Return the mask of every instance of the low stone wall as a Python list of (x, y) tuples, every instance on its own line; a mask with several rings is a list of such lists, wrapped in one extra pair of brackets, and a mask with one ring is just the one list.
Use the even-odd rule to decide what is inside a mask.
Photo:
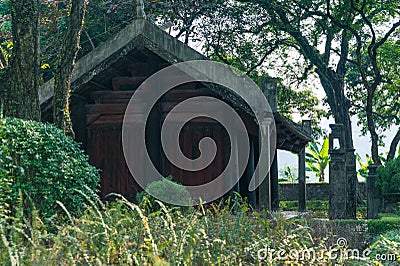
[[(307, 200), (329, 200), (329, 183), (307, 183), (306, 190)], [(286, 201), (298, 201), (298, 183), (279, 183), (279, 199)], [(361, 199), (366, 200), (366, 183), (359, 183), (358, 187), (359, 195)]]

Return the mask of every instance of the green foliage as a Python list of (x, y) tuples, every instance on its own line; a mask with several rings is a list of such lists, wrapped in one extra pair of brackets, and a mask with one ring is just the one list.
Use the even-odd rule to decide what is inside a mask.
[(6, 36), (8, 32), (11, 32), (10, 12), (10, 6), (9, 1), (2, 1), (4, 0), (0, 1), (0, 23), (1, 21), (0, 28), (0, 40), (3, 41)]
[[(366, 161), (364, 162), (360, 155), (356, 151), (356, 159), (359, 164), (359, 169), (357, 172), (358, 176), (362, 177), (364, 180), (365, 181), (368, 175), (369, 170), (368, 167), (373, 164), (373, 160), (372, 157), (367, 154), (365, 155)], [(379, 154), (381, 161), (383, 164), (387, 162), (383, 153)]]
[[(400, 67), (397, 59), (400, 52), (400, 41), (389, 40), (379, 48), (377, 58), (379, 67), (384, 78), (383, 78), (380, 87), (379, 85), (373, 99), (373, 108), (376, 128), (380, 133), (393, 126), (400, 126), (400, 74)], [(349, 90), (349, 97), (353, 100), (352, 109), (352, 113), (358, 115), (358, 124), (361, 128), (361, 133), (366, 136), (368, 129), (365, 110), (366, 100), (366, 94), (364, 90), (359, 70), (354, 64), (349, 64), (349, 70), (346, 77), (346, 81), (351, 90)], [(368, 67), (371, 63), (366, 51), (363, 51), (362, 57)], [(366, 69), (366, 76), (374, 76), (371, 67)], [(382, 139), (380, 145), (384, 145)], [(399, 36), (400, 32), (396, 34)]]
[(89, 195), (94, 195), (91, 191), (97, 192), (99, 179), (98, 170), (88, 164), (88, 158), (73, 139), (64, 135), (62, 131), (51, 125), (17, 119), (6, 118), (2, 121), (3, 127), (1, 135), (0, 154), (2, 174), (1, 191), (7, 190), (5, 201), (12, 207), (16, 204), (20, 191), (24, 199), (24, 207), (31, 211), (34, 205), (43, 215), (50, 216), (62, 210), (55, 202), (60, 201), (65, 202), (65, 206), (73, 213), (84, 209), (84, 196), (78, 191), (82, 191)]
[[(345, 237), (349, 244), (361, 249), (360, 228), (371, 228), (369, 224), (365, 227), (366, 222), (361, 220), (340, 220), (334, 221), (314, 220), (310, 221), (302, 218), (287, 220), (279, 213), (270, 214), (253, 212), (249, 206), (242, 202), (235, 202), (233, 206), (227, 202), (205, 206), (201, 205), (186, 212), (176, 208), (170, 208), (158, 201), (159, 208), (155, 211), (143, 208), (125, 200), (122, 196), (116, 195), (118, 200), (104, 204), (99, 201), (93, 201), (87, 196), (85, 212), (79, 216), (72, 214), (65, 208), (70, 220), (53, 220), (51, 226), (55, 228), (51, 234), (40, 212), (33, 209), (30, 214), (31, 219), (23, 219), (27, 214), (22, 205), (18, 204), (16, 215), (7, 222), (0, 217), (0, 261), (5, 264), (38, 265), (292, 265), (317, 265), (350, 265), (347, 257), (343, 258), (329, 258), (326, 254), (320, 257), (321, 253), (334, 246), (339, 237)], [(393, 252), (398, 252), (399, 229), (392, 229), (380, 237), (370, 247), (372, 254)], [(311, 262), (301, 258), (297, 261), (272, 254), (264, 259), (257, 257), (268, 250), (285, 250), (287, 255), (292, 250), (313, 250), (318, 256), (318, 261)], [(315, 207), (322, 202), (315, 202)], [(60, 201), (59, 206), (65, 206)], [(333, 241), (327, 242), (331, 237)]]
[[(10, 8), (9, 1), (0, 1), (0, 70), (8, 65), (8, 61), (10, 56), (10, 51), (12, 50), (11, 31), (11, 21)], [(2, 78), (3, 73), (0, 73), (0, 82)]]
[[(136, 15), (135, 1), (127, 0), (116, 1), (100, 0), (93, 0), (88, 2), (84, 26), (81, 36), (81, 48), (78, 55), (79, 58), (91, 51), (101, 43), (113, 36), (132, 21)], [(154, 0), (145, 1), (145, 10), (147, 15), (147, 19), (159, 25), (169, 25), (182, 38), (187, 38), (192, 40), (196, 38), (193, 33), (195, 27), (192, 26), (193, 22), (198, 18), (210, 13), (213, 8), (224, 1), (220, 0), (214, 1), (207, 1), (203, 0), (199, 1), (171, 0), (166, 1)], [(65, 32), (67, 23), (67, 18), (70, 6), (68, 1), (44, 0), (40, 2), (40, 8), (41, 62), (49, 64), (50, 68), (42, 69), (42, 73), (44, 81), (49, 80), (52, 76), (59, 52), (59, 48)], [(9, 1), (0, 1), (0, 43), (11, 40), (11, 19), (9, 5)]]
[(286, 165), (284, 168), (279, 170), (279, 175), (280, 173), (281, 177), (279, 180), (279, 182), (297, 182), (298, 180), (298, 176), (297, 171), (298, 171), (297, 167), (293, 166)]
[(369, 169), (368, 168), (369, 165), (373, 164), (372, 156), (371, 158), (367, 153), (366, 156), (366, 162), (364, 162), (359, 154), (359, 153), (356, 152), (356, 159), (359, 164), (359, 170), (357, 171), (357, 175), (363, 178), (364, 182), (368, 176)]
[(388, 231), (394, 230), (395, 229), (400, 230), (400, 217), (398, 216), (392, 215), (394, 216), (388, 215), (384, 215), (386, 216), (381, 216), (380, 219), (376, 219), (368, 220), (368, 232), (373, 235), (377, 235), (382, 234)]
[[(306, 203), (306, 209), (311, 212), (312, 217), (319, 218), (327, 218), (329, 217), (328, 213), (329, 209), (329, 202), (325, 200), (307, 200)], [(298, 201), (280, 201), (279, 206), (282, 211), (298, 211)], [(357, 209), (357, 218), (366, 218), (367, 215), (366, 204), (361, 204)]]
[(377, 172), (377, 176), (376, 180), (375, 185), (376, 188), (381, 190), (382, 194), (382, 195), (399, 194), (400, 194), (400, 157), (397, 157), (397, 158), (388, 162), (383, 166), (378, 167)]
[(315, 139), (321, 137), (324, 132), (323, 131), (320, 124), (320, 119), (328, 116), (327, 112), (320, 108), (320, 101), (313, 91), (309, 89), (304, 89), (292, 88), (289, 86), (283, 86), (283, 80), (281, 80), (278, 85), (278, 103), (279, 112), (288, 118), (293, 120), (293, 114), (300, 114), (301, 117), (310, 117), (312, 125), (312, 133)]
[(325, 177), (324, 172), (330, 161), (330, 157), (328, 153), (329, 147), (329, 139), (325, 138), (323, 143), (322, 146), (321, 146), (315, 142), (312, 142), (308, 145), (306, 155), (306, 163), (308, 167), (306, 167), (306, 170), (315, 173), (320, 182), (324, 182), (325, 181)]
[[(306, 203), (306, 209), (311, 212), (313, 217), (324, 218), (328, 217), (328, 201), (320, 200), (307, 200)], [(298, 206), (298, 201), (280, 201), (280, 208), (284, 211), (298, 211), (299, 207)]]
[(379, 263), (385, 263), (385, 260), (379, 261), (375, 259), (383, 254), (387, 256), (390, 255), (389, 259), (386, 259), (386, 265), (397, 265), (397, 263), (400, 263), (400, 229), (394, 229), (396, 230), (389, 231), (382, 235), (376, 238), (372, 245), (368, 248), (372, 251), (369, 258), (372, 258), (376, 264), (374, 265), (383, 265)]
[(159, 204), (156, 204), (157, 199), (150, 195), (156, 195), (162, 197), (162, 198), (172, 202), (181, 202), (187, 204), (188, 206), (191, 205), (192, 199), (190, 194), (186, 188), (180, 184), (176, 182), (172, 181), (172, 176), (169, 176), (161, 180), (155, 181), (147, 185), (146, 189), (142, 192), (138, 193), (136, 197), (138, 202), (148, 201), (147, 203), (151, 209), (158, 209)]
[(11, 189), (12, 181), (12, 177), (9, 170), (9, 165), (8, 163), (10, 160), (9, 152), (5, 145), (7, 140), (4, 137), (4, 122), (0, 117), (0, 217), (3, 218), (10, 214)]
[[(258, 251), (267, 248), (286, 251), (313, 248), (317, 253), (324, 249), (324, 237), (313, 239), (305, 220), (286, 220), (279, 214), (275, 214), (270, 218), (266, 218), (264, 213), (251, 213), (249, 206), (245, 204), (238, 204), (233, 212), (230, 204), (211, 205), (207, 208), (200, 206), (188, 213), (183, 213), (180, 209), (170, 208), (157, 201), (161, 209), (151, 212), (122, 199), (104, 205), (99, 202), (89, 202), (85, 212), (81, 217), (71, 216), (70, 221), (54, 222), (55, 232), (49, 233), (39, 211), (34, 210), (31, 215), (32, 219), (24, 220), (21, 215), (22, 211), (9, 223), (0, 222), (0, 262), (7, 264), (38, 265), (257, 265), (266, 264), (270, 265), (289, 264), (294, 261), (276, 256), (268, 257), (263, 260), (258, 257)], [(328, 257), (321, 258), (321, 263), (328, 263)]]

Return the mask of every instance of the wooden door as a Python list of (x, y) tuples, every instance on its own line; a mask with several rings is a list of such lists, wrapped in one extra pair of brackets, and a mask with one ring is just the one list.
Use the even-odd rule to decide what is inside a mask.
[[(217, 177), (223, 172), (230, 155), (230, 147), (229, 138), (225, 129), (220, 124), (213, 122), (209, 119), (211, 121), (193, 122), (187, 123), (180, 133), (179, 143), (180, 141), (180, 147), (175, 147), (180, 149), (187, 158), (191, 159), (195, 159), (200, 156), (200, 152), (198, 146), (201, 139), (205, 137), (210, 137), (215, 141), (217, 148), (217, 152), (213, 162), (204, 169), (199, 171), (188, 171), (181, 169), (170, 163), (162, 151), (162, 167), (164, 176), (172, 176), (174, 180), (184, 185), (191, 186), (205, 184), (211, 181)], [(221, 190), (223, 188), (215, 187), (216, 190)], [(190, 164), (185, 166), (190, 168)], [(171, 143), (173, 143), (171, 138)]]

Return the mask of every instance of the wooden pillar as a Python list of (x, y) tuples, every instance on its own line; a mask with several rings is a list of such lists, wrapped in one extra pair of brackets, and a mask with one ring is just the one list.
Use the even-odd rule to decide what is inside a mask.
[(156, 105), (150, 113), (146, 125), (146, 147), (148, 151), (151, 160), (156, 169), (161, 173), (163, 172), (161, 168), (161, 115), (159, 105)]
[(367, 219), (378, 219), (378, 215), (383, 206), (383, 198), (380, 191), (375, 186), (376, 174), (376, 170), (378, 166), (379, 165), (370, 165), (368, 168), (369, 170), (367, 178), (367, 185), (366, 183), (367, 191)]
[[(299, 195), (299, 211), (302, 212), (306, 211), (306, 160), (305, 151), (306, 147), (304, 147), (300, 153), (298, 155), (298, 165)], [(311, 121), (309, 120), (303, 120), (302, 122), (302, 126), (303, 130), (309, 134), (311, 134)]]
[[(265, 144), (268, 149), (268, 153), (266, 157), (268, 158), (266, 162), (258, 162), (263, 164), (272, 165), (266, 177), (259, 187), (258, 198), (258, 206), (260, 210), (265, 208), (269, 211), (279, 209), (279, 200), (278, 173), (278, 169), (276, 151), (272, 151), (270, 148), (270, 134), (271, 128), (270, 128), (272, 121), (265, 121), (261, 122), (260, 129), (261, 133), (259, 134), (264, 134), (264, 137), (267, 142)], [(277, 78), (262, 78), (260, 81), (260, 88), (265, 96), (267, 100), (270, 107), (272, 114), (276, 113), (278, 108), (277, 89)], [(259, 178), (263, 178), (262, 177), (259, 173)]]
[[(248, 172), (248, 176), (247, 191), (250, 184), (250, 182), (254, 174), (255, 170), (255, 154), (254, 141), (251, 140), (250, 152), (250, 156), (249, 161), (247, 172)], [(256, 208), (256, 190), (254, 190), (248, 192), (248, 200), (250, 205), (254, 208)]]
[(232, 147), (231, 152), (231, 156), (234, 163), (232, 168), (231, 171), (229, 180), (226, 181), (229, 182), (229, 186), (232, 187), (230, 191), (224, 196), (229, 197), (232, 199), (235, 199), (235, 192), (240, 193), (239, 182), (238, 180), (236, 183), (235, 179), (237, 179), (239, 175), (239, 157), (238, 150), (237, 137), (235, 134), (231, 134), (231, 143)]
[(305, 155), (305, 148), (303, 148), (301, 152), (298, 155), (298, 183), (299, 181), (298, 187), (299, 191), (298, 192), (299, 198), (298, 200), (299, 212), (303, 212), (306, 211), (306, 173), (305, 166), (306, 162)]
[(73, 94), (71, 96), (71, 118), (74, 134), (75, 132), (75, 140), (80, 143), (81, 143), (81, 148), (87, 151), (87, 120), (86, 107), (87, 101), (85, 98), (76, 96), (77, 95)]
[[(258, 178), (264, 178), (260, 185), (258, 189), (258, 209), (261, 210), (265, 209), (268, 211), (272, 211), (271, 186), (271, 171), (269, 170), (265, 177), (264, 175), (266, 174), (261, 172), (257, 173)], [(263, 134), (266, 143), (262, 144), (267, 146), (265, 158), (267, 160), (264, 162), (257, 162), (260, 163), (265, 163), (268, 167), (271, 163), (272, 156), (270, 147), (270, 137), (269, 139), (270, 129), (272, 121), (265, 120), (261, 122), (260, 129), (260, 134)], [(260, 145), (259, 149), (260, 153), (259, 157), (261, 157), (261, 141), (259, 141), (259, 145)]]
[(272, 199), (271, 206), (273, 211), (275, 211), (279, 210), (279, 189), (278, 176), (279, 178), (278, 169), (278, 165), (277, 150), (275, 150), (275, 152), (274, 156), (270, 170), (271, 174), (271, 201)]
[(242, 196), (247, 198), (249, 204), (254, 208), (256, 207), (256, 190), (250, 191), (249, 192), (249, 188), (250, 182), (254, 173), (254, 143), (255, 142), (250, 139), (250, 152), (247, 166), (246, 167), (244, 174), (240, 181), (239, 190), (240, 188), (240, 193)]

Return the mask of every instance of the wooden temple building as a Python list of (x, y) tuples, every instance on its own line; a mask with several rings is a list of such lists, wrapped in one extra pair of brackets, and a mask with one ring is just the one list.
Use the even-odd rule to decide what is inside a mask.
[[(122, 149), (121, 136), (121, 128), (127, 104), (138, 86), (151, 75), (159, 70), (176, 63), (194, 60), (208, 60), (204, 56), (144, 19), (136, 19), (124, 29), (79, 60), (74, 71), (71, 87), (71, 116), (76, 139), (89, 156), (91, 164), (101, 169), (101, 196), (103, 197), (112, 192), (118, 193), (133, 201), (137, 193), (142, 190), (134, 181), (126, 164)], [(180, 136), (181, 151), (189, 158), (196, 158), (199, 154), (198, 141), (204, 137), (212, 137), (217, 144), (217, 155), (210, 166), (198, 172), (186, 172), (170, 164), (163, 153), (160, 141), (160, 128), (165, 117), (173, 106), (186, 99), (196, 96), (211, 96), (223, 100), (235, 109), (246, 124), (252, 149), (245, 173), (233, 189), (249, 199), (250, 203), (256, 206), (277, 209), (279, 204), (278, 187), (278, 172), (277, 157), (275, 153), (269, 177), (270, 190), (265, 190), (262, 185), (256, 191), (248, 192), (245, 184), (258, 162), (259, 152), (259, 127), (254, 121), (252, 112), (228, 90), (223, 88), (213, 89), (202, 84), (194, 82), (179, 86), (171, 90), (162, 97), (152, 116), (151, 124), (152, 130), (146, 136), (150, 141), (151, 158), (159, 171), (165, 176), (171, 175), (174, 179), (185, 185), (194, 185), (208, 182), (221, 173), (227, 160), (229, 144), (227, 133), (222, 125), (210, 119), (196, 119), (186, 124)], [(277, 148), (299, 154), (299, 161), (301, 201), (300, 208), (305, 204), (305, 164), (304, 149), (307, 143), (312, 140), (307, 121), (303, 127), (282, 116), (277, 110), (276, 79), (265, 79), (260, 86), (267, 98), (274, 114), (277, 136)], [(51, 103), (53, 92), (52, 80), (42, 86), (39, 93), (43, 121), (51, 121)], [(143, 151), (137, 151), (138, 159)]]

